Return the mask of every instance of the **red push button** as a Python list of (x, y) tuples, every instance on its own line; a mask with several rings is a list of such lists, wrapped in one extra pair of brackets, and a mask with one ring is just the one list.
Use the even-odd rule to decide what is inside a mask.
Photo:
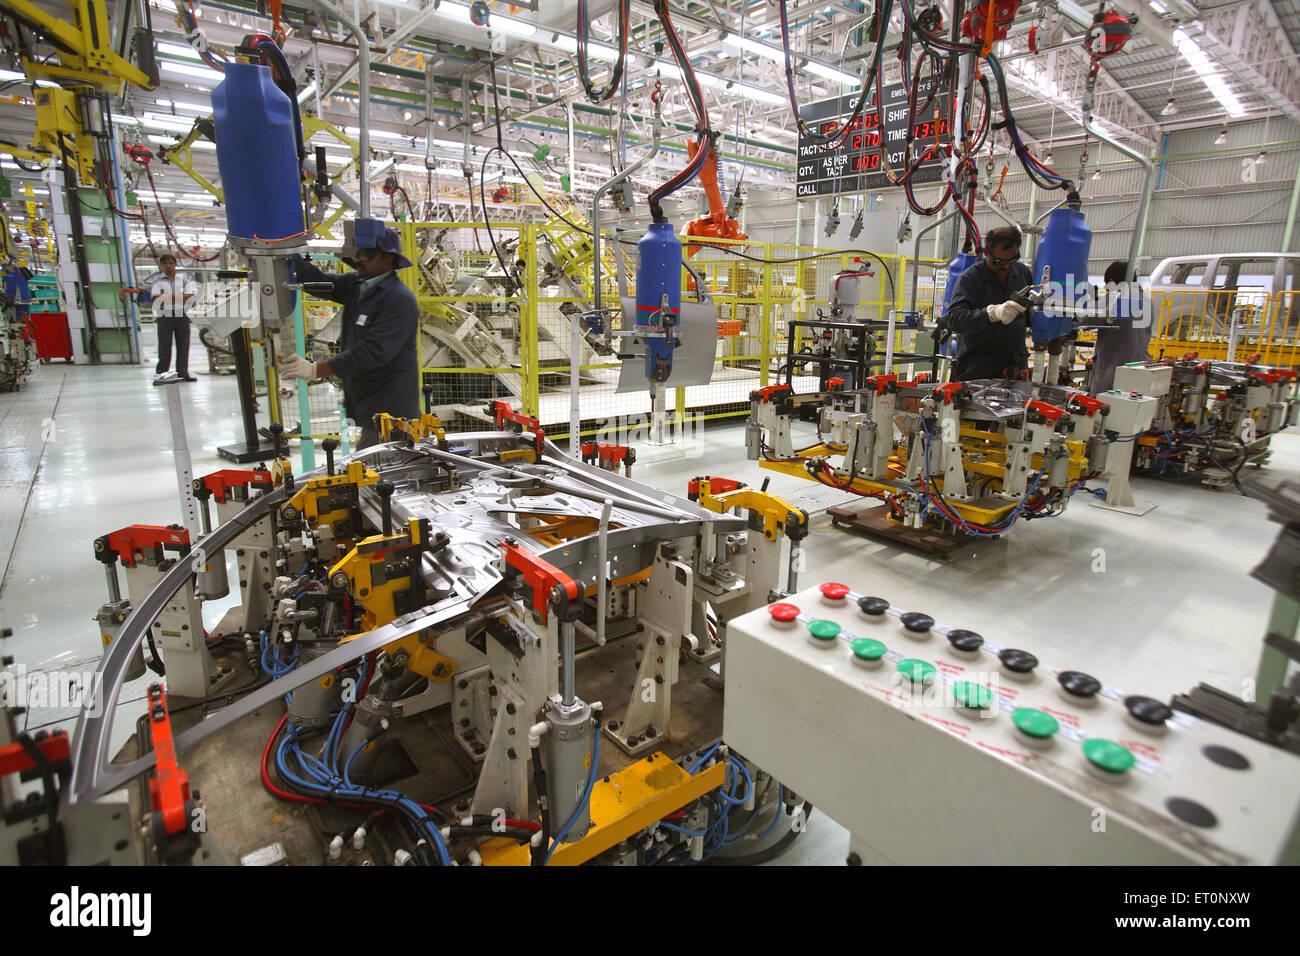
[(768, 607), (769, 613), (773, 621), (785, 624), (795, 621), (800, 613), (800, 609), (795, 605), (788, 603), (774, 603)]
[(824, 598), (831, 601), (840, 601), (846, 598), (850, 591), (848, 586), (841, 583), (828, 582), (820, 585), (820, 590)]

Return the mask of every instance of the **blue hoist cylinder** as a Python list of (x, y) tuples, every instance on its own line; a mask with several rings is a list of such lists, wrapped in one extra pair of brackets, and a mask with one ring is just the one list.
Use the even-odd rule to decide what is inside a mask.
[(655, 329), (668, 332), (666, 336), (647, 339), (645, 375), (650, 381), (665, 382), (671, 372), (676, 328), (680, 318), (682, 285), (682, 245), (669, 222), (653, 222), (637, 245), (639, 255), (636, 284), (636, 324), (638, 331), (650, 332), (653, 319)]
[[(1088, 295), (1088, 263), (1092, 235), (1081, 210), (1062, 207), (1053, 210), (1035, 256), (1033, 274), (1035, 283), (1051, 284), (1048, 303), (1074, 303)], [(1069, 333), (1074, 328), (1072, 316), (1058, 313), (1052, 315), (1040, 310), (1032, 316), (1032, 339), (1036, 347)]]
[(282, 241), (301, 236), (305, 225), (300, 194), (300, 171), (297, 139), (292, 106), (288, 96), (274, 84), (268, 66), (232, 61), (226, 64), (224, 78), (212, 94), (217, 153), (229, 235), (236, 240)]

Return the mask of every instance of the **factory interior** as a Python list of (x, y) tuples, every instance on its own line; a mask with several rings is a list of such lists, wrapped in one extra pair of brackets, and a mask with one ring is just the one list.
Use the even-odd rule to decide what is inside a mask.
[(1300, 0), (0, 0), (0, 712), (0, 864), (31, 866), (866, 866), (871, 865), (1286, 866), (1300, 857)]

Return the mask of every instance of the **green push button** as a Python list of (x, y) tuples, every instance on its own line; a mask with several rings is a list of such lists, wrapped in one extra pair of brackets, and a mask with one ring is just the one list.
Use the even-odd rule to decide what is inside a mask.
[(809, 633), (812, 637), (822, 641), (831, 641), (838, 637), (841, 631), (841, 626), (833, 621), (819, 619), (811, 621), (808, 625), (808, 629)]
[(897, 671), (902, 674), (914, 683), (927, 684), (933, 680), (935, 673), (935, 667), (930, 663), (917, 659), (903, 659), (897, 663)]
[(954, 696), (959, 706), (970, 709), (983, 710), (992, 706), (993, 700), (993, 693), (988, 687), (971, 682), (956, 682), (953, 686)]
[(1129, 770), (1136, 762), (1134, 755), (1126, 748), (1112, 741), (1100, 738), (1093, 738), (1085, 741), (1082, 745), (1083, 752), (1090, 762), (1099, 768), (1109, 772), (1118, 774)]
[(885, 644), (876, 640), (865, 638), (857, 638), (851, 642), (850, 646), (853, 653), (858, 659), (865, 661), (879, 661), (887, 651)]
[(1017, 708), (1011, 715), (1013, 723), (1023, 733), (1032, 738), (1045, 739), (1055, 735), (1059, 730), (1059, 722), (1048, 713), (1034, 708)]

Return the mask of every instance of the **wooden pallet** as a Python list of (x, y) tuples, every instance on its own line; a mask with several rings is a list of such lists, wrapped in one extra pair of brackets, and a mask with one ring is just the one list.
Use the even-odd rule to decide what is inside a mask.
[(859, 531), (879, 540), (911, 549), (928, 556), (947, 560), (956, 550), (975, 542), (975, 536), (945, 533), (928, 528), (919, 529), (901, 526), (888, 518), (888, 506), (881, 505), (860, 510), (844, 508), (829, 508), (826, 513), (831, 517), (834, 526)]

